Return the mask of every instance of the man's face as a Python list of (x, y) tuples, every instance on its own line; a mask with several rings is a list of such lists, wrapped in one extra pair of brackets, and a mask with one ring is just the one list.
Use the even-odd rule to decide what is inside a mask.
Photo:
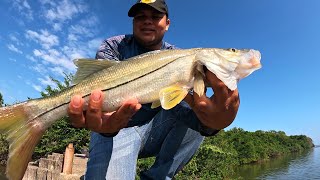
[(162, 40), (165, 33), (168, 29), (169, 27), (170, 21), (164, 13), (161, 13), (151, 8), (141, 8), (134, 17), (133, 22), (133, 33), (135, 38), (139, 43), (145, 47), (153, 50), (160, 49)]

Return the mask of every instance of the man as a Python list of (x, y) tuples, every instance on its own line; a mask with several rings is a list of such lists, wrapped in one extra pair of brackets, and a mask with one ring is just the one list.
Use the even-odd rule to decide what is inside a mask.
[[(211, 136), (231, 124), (235, 117), (239, 106), (238, 90), (230, 91), (212, 72), (206, 71), (207, 82), (214, 90), (214, 95), (209, 98), (205, 96), (200, 97), (196, 95), (187, 95), (186, 99), (168, 112), (160, 108), (155, 109), (151, 109), (149, 104), (142, 105), (134, 99), (129, 100), (120, 107), (117, 111), (109, 113), (101, 112), (104, 94), (99, 90), (94, 90), (90, 97), (87, 111), (83, 113), (84, 100), (79, 96), (74, 96), (69, 106), (69, 114), (72, 124), (76, 127), (85, 127), (93, 131), (91, 135), (89, 160), (87, 166), (86, 179), (135, 179), (137, 158), (156, 156), (155, 162), (150, 169), (141, 174), (141, 179), (171, 179), (182, 167), (188, 163), (200, 145), (203, 139), (202, 135)], [(141, 0), (132, 6), (128, 12), (128, 16), (133, 18), (133, 35), (123, 35), (110, 38), (104, 41), (97, 53), (96, 58), (103, 59), (123, 60), (149, 51), (163, 49), (174, 49), (173, 46), (163, 41), (164, 34), (168, 30), (170, 23), (167, 5), (164, 0)]]

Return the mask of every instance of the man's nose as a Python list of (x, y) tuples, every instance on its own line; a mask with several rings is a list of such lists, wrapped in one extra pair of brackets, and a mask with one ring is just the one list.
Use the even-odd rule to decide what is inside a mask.
[(146, 16), (143, 22), (147, 24), (151, 24), (153, 22), (153, 18), (150, 16)]

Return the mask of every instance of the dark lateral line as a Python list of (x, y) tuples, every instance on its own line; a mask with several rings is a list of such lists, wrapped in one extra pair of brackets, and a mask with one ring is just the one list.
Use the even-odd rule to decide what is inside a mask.
[[(104, 92), (118, 87), (129, 83), (134, 81), (138, 79), (148, 75), (161, 69), (174, 62), (176, 62), (174, 61), (176, 60), (172, 61), (154, 70), (149, 72), (150, 73), (144, 74), (127, 82), (125, 82), (121, 84), (117, 85), (116, 86), (101, 90)], [(69, 101), (65, 103), (62, 103), (62, 104), (51, 109), (47, 111), (42, 113), (34, 118), (35, 119), (42, 116), (48, 112), (54, 110), (70, 103), (70, 101)], [(88, 94), (82, 97), (83, 98), (87, 97), (91, 94)]]

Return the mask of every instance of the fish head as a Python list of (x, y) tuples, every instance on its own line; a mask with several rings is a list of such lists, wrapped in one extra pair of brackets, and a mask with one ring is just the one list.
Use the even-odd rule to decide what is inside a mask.
[(241, 79), (249, 75), (256, 70), (261, 68), (261, 64), (260, 62), (261, 58), (261, 54), (259, 51), (252, 49), (239, 49), (231, 48), (227, 49), (211, 48), (206, 49), (199, 49), (196, 55), (196, 61), (203, 65), (210, 71), (216, 75), (220, 80), (224, 82), (229, 89), (233, 90), (237, 88), (237, 82)]

